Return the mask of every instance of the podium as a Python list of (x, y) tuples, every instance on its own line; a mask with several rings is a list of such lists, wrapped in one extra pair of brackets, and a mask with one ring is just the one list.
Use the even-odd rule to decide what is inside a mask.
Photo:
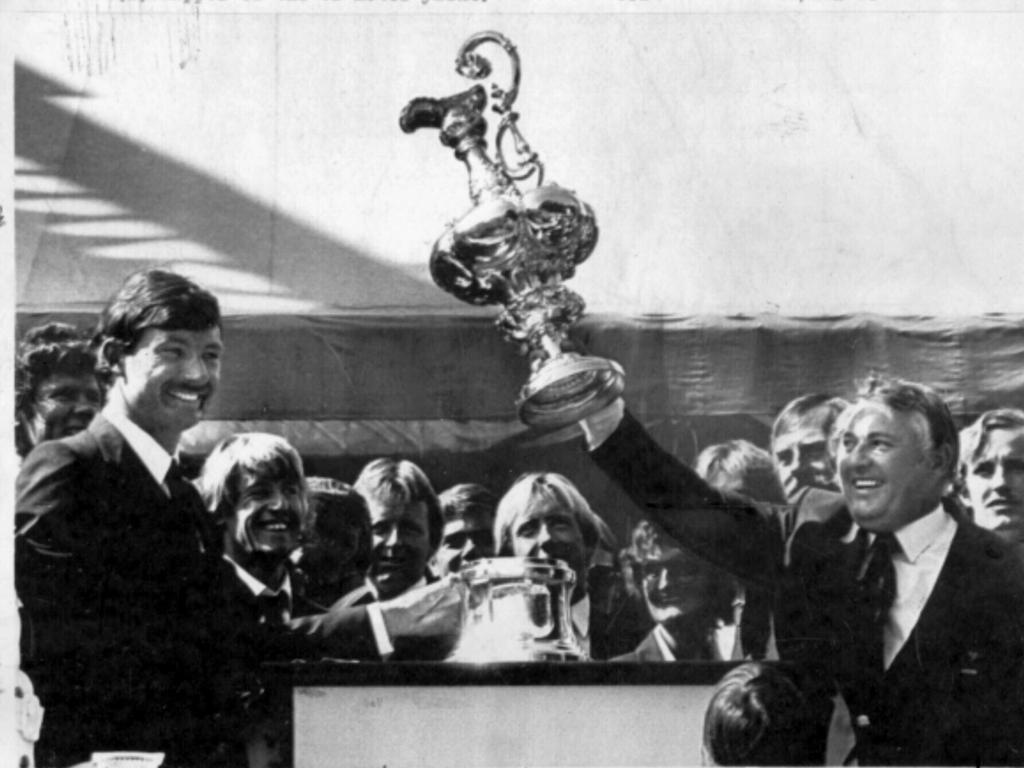
[(628, 663), (592, 662), (459, 664), (455, 663), (373, 663), (318, 661), (271, 665), (275, 683), (291, 687), (295, 765), (310, 768), (433, 766), (437, 768), (475, 766), (662, 766), (699, 764), (703, 714), (714, 685), (733, 663)]

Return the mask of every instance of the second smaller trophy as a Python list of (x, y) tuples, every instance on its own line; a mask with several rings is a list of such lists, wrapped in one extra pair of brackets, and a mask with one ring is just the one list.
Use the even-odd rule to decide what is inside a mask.
[[(475, 80), (489, 77), (492, 65), (475, 50), (485, 42), (498, 44), (509, 57), (512, 83), (507, 89), (491, 85), (491, 109), (500, 116), (495, 139), (496, 157), (493, 161), (486, 152), (487, 123), (483, 114), (490, 98), (481, 84), (448, 98), (416, 98), (403, 111), (399, 123), (405, 133), (421, 128), (438, 128), (442, 144), (451, 148), (468, 169), (470, 194), (474, 207), (446, 229), (433, 248), (430, 264), (432, 277), (439, 286), (467, 303), (482, 305), (498, 304), (505, 307), (497, 322), (505, 338), (526, 347), (532, 372), (517, 401), (520, 419), (529, 425), (552, 429), (571, 424), (605, 407), (621, 395), (625, 384), (622, 368), (612, 360), (580, 354), (567, 348), (568, 329), (583, 315), (585, 304), (580, 296), (562, 285), (595, 248), (598, 232), (593, 211), (570, 190), (543, 182), (543, 166), (517, 129), (518, 114), (511, 110), (519, 88), (519, 59), (515, 47), (498, 32), (481, 32), (464, 42), (456, 61), (458, 73)], [(523, 193), (514, 183), (535, 175), (536, 187)], [(504, 153), (508, 141), (513, 142), (514, 159), (510, 162)]]

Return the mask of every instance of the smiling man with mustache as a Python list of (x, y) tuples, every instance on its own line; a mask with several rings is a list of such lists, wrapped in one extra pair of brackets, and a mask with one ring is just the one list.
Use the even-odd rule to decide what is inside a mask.
[(201, 761), (217, 738), (212, 731), (216, 702), (209, 685), (216, 662), (206, 654), (210, 553), (220, 546), (197, 492), (181, 479), (174, 456), (180, 434), (200, 420), (219, 383), (222, 350), (220, 309), (215, 297), (183, 276), (155, 268), (131, 275), (101, 314), (92, 342), (108, 403), (83, 432), (41, 443), (26, 457), (17, 481), (16, 588), (25, 607), (22, 658), (46, 712), (36, 756), (40, 764), (66, 765), (88, 759), (90, 751), (126, 749), (167, 752), (169, 763), (189, 764)]

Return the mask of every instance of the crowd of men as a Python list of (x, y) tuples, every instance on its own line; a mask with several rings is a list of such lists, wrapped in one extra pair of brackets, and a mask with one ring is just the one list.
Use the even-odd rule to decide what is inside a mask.
[[(181, 434), (202, 419), (219, 383), (224, 350), (218, 301), (208, 291), (172, 271), (150, 270), (130, 276), (102, 313), (90, 337), (60, 323), (32, 329), (19, 344), (16, 372), (17, 441), (16, 584), (22, 606), (23, 662), (47, 711), (36, 756), (40, 765), (71, 765), (102, 749), (165, 751), (169, 765), (246, 765), (254, 748), (287, 756), (287, 725), (264, 677), (265, 662), (301, 658), (443, 661), (459, 638), (461, 594), (453, 575), (478, 559), (496, 556), (549, 557), (564, 561), (577, 576), (571, 598), (572, 628), (589, 659), (618, 661), (749, 660), (715, 692), (705, 731), (708, 759), (721, 763), (824, 763), (829, 742), (846, 741), (839, 759), (862, 764), (1024, 764), (1024, 411), (989, 410), (959, 433), (948, 407), (930, 387), (910, 382), (874, 380), (851, 402), (829, 395), (805, 395), (789, 403), (775, 419), (768, 451), (740, 439), (704, 448), (691, 469), (658, 445), (620, 401), (580, 424), (591, 457), (643, 511), (624, 547), (570, 478), (551, 472), (526, 473), (505, 490), (465, 482), (439, 492), (414, 462), (385, 457), (369, 462), (355, 478), (307, 477), (298, 451), (279, 435), (235, 434), (212, 448), (197, 477), (186, 479), (176, 456)], [(774, 753), (760, 734), (781, 721), (788, 724)], [(790, 702), (769, 715), (747, 705), (751, 702)]]

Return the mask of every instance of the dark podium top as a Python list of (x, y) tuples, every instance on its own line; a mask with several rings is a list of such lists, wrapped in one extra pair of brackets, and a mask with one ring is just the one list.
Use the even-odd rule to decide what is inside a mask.
[(613, 685), (713, 685), (737, 662), (669, 662), (653, 663), (619, 662), (503, 662), (477, 664), (444, 662), (360, 662), (321, 660), (265, 664), (265, 670), (273, 681), (297, 687), (360, 685), (399, 686), (504, 685), (514, 686), (593, 685), (606, 686)]

